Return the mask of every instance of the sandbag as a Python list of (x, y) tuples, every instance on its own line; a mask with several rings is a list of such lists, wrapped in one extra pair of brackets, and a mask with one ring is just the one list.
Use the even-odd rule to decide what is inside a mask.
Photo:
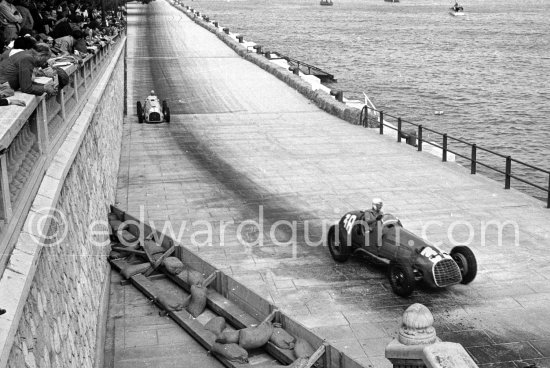
[(151, 255), (161, 254), (165, 252), (165, 250), (154, 241), (152, 240), (145, 240), (143, 243), (143, 247), (146, 248), (147, 252)]
[(167, 311), (178, 311), (182, 310), (189, 305), (190, 300), (190, 296), (183, 297), (174, 292), (164, 291), (164, 290), (159, 292), (157, 299), (163, 306)]
[(239, 330), (235, 330), (225, 329), (219, 334), (217, 336), (215, 341), (221, 343), (225, 344), (230, 343), (238, 343), (239, 339), (239, 335), (240, 331)]
[(277, 323), (273, 323), (273, 332), (269, 340), (278, 347), (282, 349), (293, 349), (295, 344), (296, 339), (282, 328), (281, 324)]
[(187, 311), (195, 318), (199, 316), (204, 310), (206, 306), (207, 296), (207, 289), (199, 285), (191, 285), (191, 301), (188, 307), (187, 306)]
[(142, 264), (129, 265), (124, 268), (121, 272), (122, 275), (127, 279), (137, 274), (145, 272), (150, 266), (150, 264), (148, 263), (140, 263)]
[(218, 317), (214, 317), (207, 322), (204, 327), (207, 330), (213, 332), (216, 336), (220, 334), (224, 330), (226, 326), (226, 322), (224, 318), (222, 317), (216, 316)]
[(232, 362), (242, 363), (243, 364), (248, 363), (248, 352), (238, 345), (233, 343), (229, 344), (224, 344), (214, 343), (211, 349), (211, 353), (212, 352), (219, 355)]
[(266, 344), (269, 340), (273, 332), (273, 326), (271, 322), (266, 321), (259, 324), (258, 326), (245, 328), (240, 330), (239, 337), (239, 345), (246, 349), (251, 349), (258, 348)]
[(122, 245), (127, 246), (131, 246), (132, 249), (136, 249), (139, 245), (138, 240), (138, 238), (128, 231), (126, 230), (122, 230), (118, 232), (117, 231), (117, 236)]
[(204, 279), (203, 275), (199, 272), (194, 270), (188, 269), (184, 269), (184, 270), (180, 272), (177, 276), (179, 278), (184, 282), (189, 285), (199, 285), (203, 283)]
[(184, 267), (183, 263), (177, 258), (175, 257), (168, 257), (163, 260), (163, 265), (167, 272), (168, 272), (173, 275), (174, 275), (178, 274), (183, 271)]
[(127, 255), (122, 254), (121, 252), (115, 251), (110, 251), (109, 256), (109, 258), (114, 260), (117, 259), (123, 258)]
[(298, 338), (295, 343), (294, 350), (295, 354), (297, 358), (309, 358), (315, 351), (312, 347), (308, 342), (301, 338)]

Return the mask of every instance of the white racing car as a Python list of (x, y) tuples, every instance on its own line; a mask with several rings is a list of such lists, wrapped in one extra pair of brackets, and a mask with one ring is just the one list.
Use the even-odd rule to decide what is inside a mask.
[(166, 100), (162, 100), (162, 105), (159, 99), (155, 94), (153, 90), (151, 93), (145, 100), (143, 104), (139, 100), (137, 103), (137, 112), (139, 123), (143, 123), (144, 121), (148, 123), (155, 123), (170, 122), (170, 111), (168, 106)]

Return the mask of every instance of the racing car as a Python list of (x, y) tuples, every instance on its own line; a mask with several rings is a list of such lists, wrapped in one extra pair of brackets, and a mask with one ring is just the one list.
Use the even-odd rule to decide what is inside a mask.
[(170, 111), (166, 101), (164, 99), (161, 104), (159, 99), (152, 90), (151, 93), (145, 100), (143, 104), (139, 100), (137, 103), (137, 112), (139, 124), (145, 122), (149, 123), (153, 123), (170, 122)]
[(413, 293), (416, 282), (422, 281), (434, 288), (442, 288), (459, 283), (467, 284), (473, 281), (477, 273), (477, 262), (474, 254), (468, 246), (455, 246), (449, 253), (445, 252), (413, 233), (405, 229), (398, 218), (390, 214), (383, 214), (371, 227), (362, 219), (362, 211), (353, 211), (345, 214), (337, 224), (330, 227), (328, 232), (327, 243), (332, 258), (338, 262), (345, 262), (352, 254), (359, 253), (365, 254), (388, 265), (388, 276), (391, 287), (394, 293), (403, 297), (408, 297)]

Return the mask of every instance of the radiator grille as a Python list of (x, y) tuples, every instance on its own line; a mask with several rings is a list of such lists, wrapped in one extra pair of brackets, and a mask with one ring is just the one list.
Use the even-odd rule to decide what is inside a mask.
[(152, 122), (160, 122), (161, 120), (160, 113), (155, 112), (151, 112), (149, 115), (149, 121)]
[(442, 287), (458, 283), (462, 280), (462, 278), (459, 267), (454, 260), (450, 259), (443, 259), (435, 264), (433, 268), (434, 280), (437, 286)]

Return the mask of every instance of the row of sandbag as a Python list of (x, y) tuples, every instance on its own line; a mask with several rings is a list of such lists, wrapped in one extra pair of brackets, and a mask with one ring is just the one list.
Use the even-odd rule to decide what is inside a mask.
[(219, 355), (232, 362), (244, 363), (248, 362), (248, 350), (259, 348), (270, 342), (279, 348), (293, 351), (296, 359), (291, 366), (292, 368), (302, 367), (306, 364), (308, 359), (315, 351), (308, 342), (300, 338), (297, 339), (284, 330), (281, 324), (270, 322), (272, 315), (257, 326), (244, 328), (239, 330), (235, 330), (230, 328), (226, 328), (226, 320), (222, 317), (215, 317), (205, 324), (204, 328), (213, 334), (214, 343), (211, 349), (212, 352)]

